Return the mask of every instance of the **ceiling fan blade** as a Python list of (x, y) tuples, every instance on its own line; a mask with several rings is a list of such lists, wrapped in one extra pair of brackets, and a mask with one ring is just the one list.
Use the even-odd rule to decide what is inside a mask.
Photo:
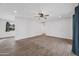
[(48, 16), (50, 15), (46, 15), (44, 16)]
[(40, 9), (41, 13), (43, 13), (43, 8)]
[(47, 17), (42, 17), (45, 19), (47, 19)]

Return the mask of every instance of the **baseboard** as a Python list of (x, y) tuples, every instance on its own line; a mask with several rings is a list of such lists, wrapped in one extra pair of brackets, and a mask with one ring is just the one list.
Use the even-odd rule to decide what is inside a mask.
[(26, 39), (35, 38), (43, 36), (46, 36), (54, 38), (62, 39), (63, 40), (64, 39), (68, 44), (72, 44), (72, 39), (62, 38), (60, 37), (50, 36), (45, 33), (44, 33), (40, 35), (32, 36), (27, 38), (19, 39), (20, 40)]
[(41, 35), (31, 36), (24, 38), (16, 40), (16, 41), (26, 39), (34, 38), (42, 36), (42, 33)]
[(64, 38), (52, 36), (46, 35), (46, 36), (51, 37), (55, 38), (53, 37), (60, 39), (64, 39), (68, 44), (72, 44), (72, 39)]
[(0, 40), (8, 38), (15, 38), (15, 36), (7, 36), (9, 37), (4, 37), (0, 38)]

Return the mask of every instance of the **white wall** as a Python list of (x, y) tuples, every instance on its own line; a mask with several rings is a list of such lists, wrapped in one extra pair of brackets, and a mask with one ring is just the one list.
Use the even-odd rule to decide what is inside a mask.
[[(57, 19), (50, 21), (47, 22), (45, 27), (43, 28), (42, 24), (38, 22), (36, 22), (32, 19), (31, 21), (29, 18), (24, 18), (16, 17), (16, 33), (15, 37), (16, 35), (16, 40), (17, 40), (30, 37), (40, 35), (45, 32), (47, 35), (52, 36), (63, 38), (66, 38), (71, 39), (72, 37), (72, 19), (68, 18), (70, 19)], [(45, 29), (44, 30), (44, 28), (45, 28)]]
[(42, 28), (42, 27), (41, 23), (34, 21), (30, 21), (30, 26), (29, 30), (31, 30), (29, 32), (30, 36), (34, 36), (41, 35), (43, 33)]
[(15, 28), (16, 26), (16, 30), (14, 34), (14, 31), (6, 32), (5, 31), (5, 26), (6, 28), (5, 24), (6, 26), (6, 21), (2, 20), (0, 20), (0, 38), (5, 37), (12, 36), (16, 36), (15, 40), (16, 38), (16, 40), (30, 37), (40, 35), (41, 35), (44, 31), (47, 35), (52, 36), (58, 37), (71, 39), (72, 37), (72, 19), (57, 19), (47, 22), (45, 27), (43, 28), (42, 24), (38, 22), (31, 20), (28, 18), (22, 18), (16, 17), (15, 21), (16, 20), (15, 22), (16, 24)]
[(15, 38), (16, 40), (25, 38), (26, 36), (27, 38), (27, 33), (28, 35), (27, 30), (27, 23), (28, 23), (26, 19), (22, 19), (18, 17), (16, 17), (15, 20), (16, 20), (15, 23), (15, 29), (16, 27), (15, 32)]
[(41, 26), (40, 23), (38, 23), (29, 19), (30, 18), (25, 18), (16, 16), (15, 20), (16, 18), (15, 24), (16, 24), (15, 37), (16, 41), (17, 40), (30, 37), (42, 34)]
[(47, 22), (46, 27), (46, 29), (47, 35), (52, 36), (63, 38), (73, 39), (72, 38), (72, 19), (57, 19), (53, 20), (51, 22)]

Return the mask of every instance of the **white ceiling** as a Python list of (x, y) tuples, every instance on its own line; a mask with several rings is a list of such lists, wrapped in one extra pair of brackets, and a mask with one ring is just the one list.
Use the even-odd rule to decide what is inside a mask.
[(37, 13), (41, 11), (41, 8), (43, 8), (43, 9), (46, 13), (50, 15), (51, 18), (66, 17), (71, 17), (73, 15), (75, 6), (77, 6), (77, 4), (75, 3), (34, 3), (36, 4), (32, 3), (0, 3), (0, 17), (4, 18), (5, 16), (5, 18), (11, 16), (12, 15), (16, 16), (14, 15), (19, 16), (28, 17), (32, 17), (37, 14)]

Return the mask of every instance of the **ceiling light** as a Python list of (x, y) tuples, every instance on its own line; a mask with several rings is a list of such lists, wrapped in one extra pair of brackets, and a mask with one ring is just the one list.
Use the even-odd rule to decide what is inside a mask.
[(14, 10), (13, 12), (16, 13), (18, 11)]
[(60, 19), (62, 16), (59, 16)]

